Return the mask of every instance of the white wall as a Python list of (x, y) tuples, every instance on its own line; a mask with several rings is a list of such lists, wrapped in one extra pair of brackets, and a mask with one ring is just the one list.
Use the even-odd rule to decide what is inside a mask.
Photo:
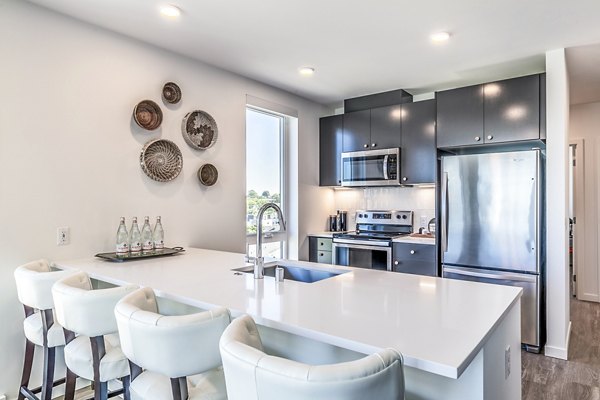
[(568, 79), (564, 48), (546, 52), (546, 70), (547, 100), (546, 104), (547, 126), (547, 169), (546, 173), (547, 215), (547, 263), (546, 267), (547, 340), (545, 354), (554, 357), (566, 359), (568, 355), (568, 344), (570, 329), (569, 290), (568, 247), (568, 133), (569, 113), (569, 94)]
[[(97, 252), (112, 250), (119, 216), (162, 216), (168, 245), (193, 246), (243, 252), (245, 239), (245, 108), (247, 94), (298, 110), (299, 124), (296, 145), (298, 149), (298, 234), (301, 258), (307, 254), (307, 231), (321, 230), (333, 205), (331, 190), (318, 188), (318, 118), (333, 111), (302, 98), (142, 43), (53, 13), (21, 1), (0, 0), (0, 85), (2, 92), (0, 111), (0, 158), (2, 165), (0, 176), (0, 313), (5, 326), (0, 332), (0, 393), (16, 395), (23, 352), (22, 311), (17, 301), (12, 272), (17, 265), (37, 258), (62, 259), (91, 256)], [(158, 137), (175, 141), (184, 155), (184, 170), (175, 181), (168, 183), (153, 182), (139, 168), (139, 153), (144, 143)], [(219, 138), (215, 147), (203, 152), (194, 151), (185, 144), (180, 132), (180, 122), (186, 112), (202, 108), (215, 118), (219, 127)], [(130, 118), (134, 105), (145, 98), (156, 100), (163, 107), (164, 119), (161, 129), (151, 133), (139, 129)], [(213, 188), (204, 188), (197, 182), (196, 171), (203, 162), (213, 162), (219, 170), (219, 182)], [(183, 90), (183, 101), (177, 106), (164, 106), (160, 96), (161, 85), (170, 80), (177, 82)], [(60, 225), (71, 227), (71, 245), (56, 247), (56, 229)]]
[(600, 302), (599, 249), (600, 245), (599, 224), (599, 218), (600, 176), (598, 172), (600, 165), (598, 161), (600, 154), (600, 102), (581, 104), (570, 106), (570, 120), (569, 137), (572, 141), (576, 139), (582, 139), (577, 151), (577, 174), (583, 174), (583, 187), (576, 187), (575, 192), (577, 205), (583, 205), (582, 209), (576, 208), (577, 224), (576, 232), (577, 236), (576, 240), (577, 274), (577, 295), (579, 299)]

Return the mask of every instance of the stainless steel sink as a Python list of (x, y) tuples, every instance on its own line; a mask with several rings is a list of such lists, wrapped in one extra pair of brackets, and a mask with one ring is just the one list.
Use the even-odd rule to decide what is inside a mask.
[[(289, 266), (274, 264), (267, 264), (264, 268), (264, 275), (267, 276), (274, 277), (276, 267), (280, 267), (284, 269), (284, 280), (290, 280), (307, 283), (312, 283), (333, 277), (350, 271), (329, 271), (305, 268), (297, 266)], [(253, 274), (253, 266), (246, 266), (244, 267), (238, 268), (231, 270), (233, 271)]]

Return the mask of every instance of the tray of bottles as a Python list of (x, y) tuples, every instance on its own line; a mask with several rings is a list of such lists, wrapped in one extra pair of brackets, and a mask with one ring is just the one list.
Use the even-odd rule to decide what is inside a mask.
[(124, 253), (122, 254), (114, 252), (96, 254), (95, 256), (109, 261), (116, 262), (120, 262), (165, 256), (169, 256), (181, 253), (186, 250), (182, 247), (178, 247), (168, 248), (166, 247), (164, 248), (132, 253)]

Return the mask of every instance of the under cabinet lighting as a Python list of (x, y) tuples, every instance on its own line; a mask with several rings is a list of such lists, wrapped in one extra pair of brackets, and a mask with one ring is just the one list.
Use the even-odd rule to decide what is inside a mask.
[(162, 5), (160, 8), (160, 12), (162, 16), (169, 18), (176, 18), (180, 16), (181, 14), (181, 9), (173, 5)]
[(442, 43), (448, 41), (450, 37), (451, 36), (449, 32), (445, 32), (444, 31), (440, 32), (437, 32), (433, 34), (430, 36), (431, 40), (435, 43)]

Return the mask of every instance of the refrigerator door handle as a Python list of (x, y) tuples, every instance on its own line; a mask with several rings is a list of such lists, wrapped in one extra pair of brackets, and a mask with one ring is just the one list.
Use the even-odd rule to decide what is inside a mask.
[(455, 268), (444, 266), (442, 271), (445, 273), (450, 273), (460, 275), (475, 277), (485, 278), (499, 280), (505, 280), (527, 282), (535, 283), (538, 276), (536, 275), (519, 274), (507, 272), (496, 272), (490, 273), (482, 272), (478, 272), (461, 268)]
[(441, 194), (442, 198), (441, 200), (442, 204), (441, 211), (442, 212), (441, 225), (441, 247), (442, 253), (446, 253), (448, 249), (448, 210), (449, 205), (448, 196), (448, 172), (443, 172), (443, 179), (441, 187)]

